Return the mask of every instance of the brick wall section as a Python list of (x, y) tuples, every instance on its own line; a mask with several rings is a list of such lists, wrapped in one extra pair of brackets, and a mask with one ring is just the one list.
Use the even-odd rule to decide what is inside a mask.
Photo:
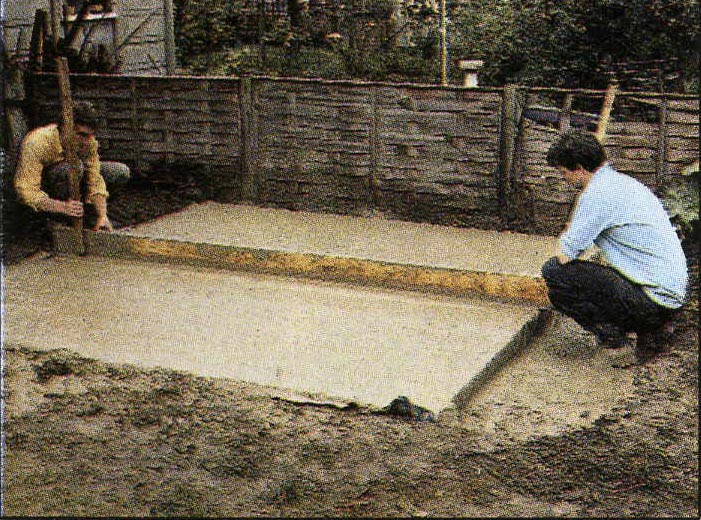
[[(354, 214), (380, 212), (388, 217), (453, 225), (554, 234), (561, 231), (576, 195), (545, 162), (545, 155), (559, 131), (524, 120), (512, 173), (500, 172), (502, 90), (261, 78), (130, 77), (77, 75), (71, 77), (75, 98), (95, 101), (107, 115), (107, 127), (101, 137), (103, 158), (128, 162), (138, 175), (146, 175), (156, 161), (183, 161), (203, 166), (215, 188), (214, 197), (222, 201), (249, 200), (256, 204), (294, 209)], [(616, 166), (656, 189), (698, 156), (698, 100), (671, 96), (666, 100), (652, 97), (663, 114), (658, 122), (611, 122), (606, 148)], [(36, 77), (36, 98), (44, 115), (57, 111), (56, 80), (50, 74)], [(515, 178), (515, 217), (506, 223), (498, 189)]]

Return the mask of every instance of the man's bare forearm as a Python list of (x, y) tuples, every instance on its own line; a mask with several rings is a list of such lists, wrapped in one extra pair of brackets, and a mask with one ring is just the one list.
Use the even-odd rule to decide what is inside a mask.
[(40, 211), (44, 211), (52, 213), (58, 213), (73, 217), (79, 217), (83, 216), (83, 204), (79, 201), (71, 200), (65, 201), (53, 199), (47, 197), (38, 204), (38, 208)]
[(107, 215), (107, 208), (106, 197), (102, 195), (96, 195), (92, 197), (92, 202), (96, 210), (97, 216), (96, 224), (92, 230), (99, 231), (112, 231), (113, 227)]

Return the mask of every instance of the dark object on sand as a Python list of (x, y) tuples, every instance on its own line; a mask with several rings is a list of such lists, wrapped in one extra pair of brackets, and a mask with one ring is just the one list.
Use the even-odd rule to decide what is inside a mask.
[(435, 416), (431, 411), (425, 408), (412, 404), (410, 400), (405, 396), (399, 396), (393, 400), (390, 404), (382, 409), (382, 413), (389, 415), (397, 416), (420, 421), (435, 422)]

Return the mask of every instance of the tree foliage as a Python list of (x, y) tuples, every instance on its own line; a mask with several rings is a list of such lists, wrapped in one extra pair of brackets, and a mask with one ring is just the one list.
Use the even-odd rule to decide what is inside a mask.
[(617, 72), (617, 64), (635, 61), (658, 61), (681, 71), (680, 83), (698, 84), (698, 46), (699, 6), (695, 0), (495, 0), (488, 2), (468, 0), (456, 8), (453, 32), (456, 36), (456, 47), (462, 52), (488, 61), (488, 78), (492, 83), (515, 82), (554, 86), (602, 87), (609, 81), (606, 72)]
[[(677, 88), (689, 90), (698, 88), (698, 44), (699, 8), (697, 0), (449, 0), (449, 53), (452, 65), (459, 59), (484, 59), (486, 63), (480, 82), (495, 85), (511, 82), (537, 85), (602, 88), (622, 62), (655, 60), (661, 69), (680, 72)], [(402, 76), (406, 80), (427, 79), (438, 72), (438, 29), (440, 21), (438, 0), (324, 0), (286, 0), (287, 17), (263, 8), (263, 0), (176, 0), (176, 33), (182, 61), (186, 65), (199, 55), (219, 52), (245, 44), (258, 44), (276, 48), (288, 58), (287, 74), (295, 74), (289, 67), (298, 55), (311, 56), (313, 48), (322, 56), (333, 56), (342, 68), (336, 76), (375, 78)], [(460, 82), (460, 72), (452, 66), (450, 81)], [(320, 69), (330, 70), (319, 63)]]
[(193, 55), (221, 50), (231, 44), (231, 33), (235, 29), (228, 7), (229, 1), (225, 0), (174, 0), (175, 13), (175, 35), (180, 56), (185, 62)]

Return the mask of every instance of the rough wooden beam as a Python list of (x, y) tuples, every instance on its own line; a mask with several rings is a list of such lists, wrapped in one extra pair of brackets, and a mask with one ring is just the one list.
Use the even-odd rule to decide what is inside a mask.
[[(69, 165), (70, 199), (78, 201), (82, 201), (81, 187), (81, 179), (80, 175), (81, 163), (77, 153), (77, 145), (75, 137), (73, 111), (73, 103), (70, 86), (69, 70), (66, 58), (58, 57), (57, 62), (58, 76), (61, 100), (61, 138), (64, 155)], [(83, 217), (76, 217), (72, 219), (72, 227), (79, 232), (83, 229)]]
[(606, 92), (600, 117), (598, 121), (595, 137), (604, 145), (606, 138), (606, 133), (618, 87), (618, 82), (612, 81), (609, 85)]
[(38, 72), (43, 69), (44, 57), (45, 52), (44, 45), (47, 37), (48, 27), (48, 13), (42, 9), (36, 9), (30, 45), (30, 70)]
[(62, 12), (61, 11), (61, 4), (60, 0), (50, 0), (50, 19), (53, 42), (58, 45), (59, 38), (59, 34), (61, 23)]
[[(124, 235), (117, 233), (103, 233), (84, 230), (89, 254), (122, 258), (142, 259), (177, 264), (183, 264), (271, 274), (293, 275), (307, 278), (348, 282), (359, 282), (374, 286), (424, 291), (461, 296), (477, 294), (494, 298), (542, 304), (547, 303), (547, 288), (542, 278), (533, 276), (410, 265), (363, 259), (333, 257), (309, 253), (285, 252), (246, 247), (198, 243)], [(54, 230), (54, 235), (62, 239), (73, 231), (69, 228), (58, 226)]]

